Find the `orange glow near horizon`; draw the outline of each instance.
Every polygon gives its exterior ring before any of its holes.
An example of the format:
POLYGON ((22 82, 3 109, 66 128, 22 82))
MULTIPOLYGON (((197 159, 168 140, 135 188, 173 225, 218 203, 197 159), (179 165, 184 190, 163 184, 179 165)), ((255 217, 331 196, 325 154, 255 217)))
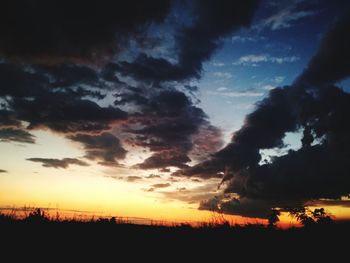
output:
MULTIPOLYGON (((153 197, 141 192, 133 185, 129 183, 117 181, 111 178, 99 177, 78 177, 65 183, 62 182, 70 179, 68 175, 55 176, 49 180, 41 175, 34 174, 27 176, 20 182, 0 184, 0 207, 16 208, 23 207, 41 207, 53 209, 53 211, 76 210, 80 212, 75 213, 80 215, 84 214, 88 217, 93 215, 98 216, 139 217, 162 221, 181 222, 207 222, 213 219, 213 213, 209 211, 204 211, 198 210, 198 204, 189 204, 185 202, 174 200, 167 200, 153 197)), ((245 218, 238 216, 224 216, 228 221, 239 224, 260 222, 262 220, 245 218)))
MULTIPOLYGON (((152 172, 126 168, 108 168, 89 162, 90 166, 85 167, 77 166, 71 166, 65 169, 46 168, 37 163, 26 161, 27 158, 36 157, 43 157, 42 153, 45 152, 45 158, 58 158, 80 156, 84 156, 84 151, 76 148, 72 143, 65 139, 49 132, 40 131, 35 133, 38 143, 34 145, 26 146, 0 143, 3 154, 1 160, 1 169, 8 171, 0 174, 0 207, 44 207, 59 211, 70 210, 83 211, 76 213, 81 214, 100 216, 137 217, 170 222, 209 222, 215 218, 212 212, 198 210, 198 200, 191 202, 177 198, 170 198, 164 195, 161 191, 172 191, 176 194, 183 186, 189 189, 203 186, 205 182, 193 182, 185 179, 177 182, 172 182, 170 187, 150 192, 145 191, 153 184, 169 182, 166 176, 154 179, 144 179, 152 172), (124 179, 129 176, 137 176, 142 177, 141 181, 129 182, 124 179)), ((337 219, 343 220, 350 219, 350 208, 335 206, 324 207, 330 213, 337 219)), ((234 224, 259 223, 266 223, 266 220, 225 215, 224 218, 234 224)), ((295 225, 297 223, 287 215, 283 214, 279 226, 284 227, 295 225)))
MULTIPOLYGON (((8 182, 4 182, 4 178, 11 175, 2 176, 0 187, 0 207, 43 207, 52 209, 55 213, 58 212, 64 216, 74 216, 79 215, 87 218, 92 217, 107 216, 142 218, 166 222, 183 222, 187 223, 202 222, 212 222, 220 218, 210 211, 204 211, 198 210, 198 204, 189 204, 185 202, 174 200, 167 200, 148 195, 139 191, 135 185, 126 182, 122 182, 109 178, 104 177, 82 176, 75 176, 74 180, 69 180, 72 175, 63 175, 57 176, 47 175, 46 180, 44 175, 30 174, 23 178, 12 183, 8 182), (76 212, 64 212, 64 210, 76 210, 76 212)), ((324 208, 337 220, 350 220, 350 208, 335 206, 328 206, 324 208)), ((265 224, 266 220, 236 216, 224 215, 221 219, 228 220, 231 224, 240 224, 254 223, 265 224)), ((282 228, 287 228, 293 226, 299 226, 298 222, 285 213, 282 213, 278 226, 282 228)))

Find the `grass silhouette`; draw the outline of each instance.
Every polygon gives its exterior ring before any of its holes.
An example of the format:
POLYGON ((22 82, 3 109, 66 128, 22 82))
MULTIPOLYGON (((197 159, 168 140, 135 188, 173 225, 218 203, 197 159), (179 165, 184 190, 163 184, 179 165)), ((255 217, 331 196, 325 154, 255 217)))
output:
MULTIPOLYGON (((165 253, 170 257, 175 259, 181 255, 195 255, 198 259, 216 255, 213 260, 217 260, 221 257, 226 258, 225 253, 233 253, 238 256, 243 254, 246 259, 257 256, 256 251, 260 253, 289 253, 293 256, 301 256, 304 252, 308 256, 315 246, 319 252, 323 253, 322 258, 329 253, 335 258, 338 254, 331 253, 332 249, 339 251, 347 251, 339 248, 346 245, 342 240, 347 239, 350 232, 350 224, 346 222, 335 222, 331 224, 312 224, 297 228, 281 229, 267 225, 258 224, 232 225, 225 218, 220 216, 196 226, 184 223, 170 225, 160 224, 140 225, 121 220, 115 217, 106 218, 102 217, 98 218, 93 217, 88 220, 80 220, 72 218, 63 218, 58 215, 51 216, 41 209, 32 209, 25 217, 18 217, 15 212, 0 214, 0 229, 3 251, 27 251, 31 253, 41 251, 48 252, 60 257, 64 255, 73 254, 89 258, 91 253, 101 255, 97 262, 103 262, 102 257, 116 253, 130 257, 141 256, 140 251, 144 251, 146 257, 151 253, 165 253), (254 253, 245 254, 246 249, 254 251, 254 253)), ((313 253, 313 260, 322 254, 313 253)))

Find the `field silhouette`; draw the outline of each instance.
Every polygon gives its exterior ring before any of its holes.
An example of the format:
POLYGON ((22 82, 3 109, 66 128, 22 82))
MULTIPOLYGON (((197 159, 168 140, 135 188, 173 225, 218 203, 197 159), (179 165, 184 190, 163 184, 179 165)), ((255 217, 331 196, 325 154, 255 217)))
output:
POLYGON ((263 256, 272 256, 277 253, 292 257, 299 261, 298 257, 305 259, 309 257, 314 260, 328 258, 333 261, 347 251, 350 226, 348 222, 335 222, 324 224, 312 224, 297 228, 281 229, 267 225, 249 224, 242 226, 236 225, 232 226, 228 222, 222 221, 204 223, 200 226, 194 227, 188 224, 176 224, 170 226, 162 225, 140 225, 121 221, 116 218, 100 218, 82 221, 83 220, 51 218, 47 216, 43 210, 35 209, 22 219, 10 214, 0 214, 0 227, 3 251, 8 251, 33 254, 48 253, 58 258, 63 258, 72 255, 77 256, 81 259, 98 255, 98 262, 102 262, 102 258, 113 256, 115 253, 132 258, 141 256, 146 258, 159 257, 163 253, 169 257, 179 260, 186 255, 196 256, 197 260, 212 258, 217 260, 235 256, 243 256, 247 259, 263 256))

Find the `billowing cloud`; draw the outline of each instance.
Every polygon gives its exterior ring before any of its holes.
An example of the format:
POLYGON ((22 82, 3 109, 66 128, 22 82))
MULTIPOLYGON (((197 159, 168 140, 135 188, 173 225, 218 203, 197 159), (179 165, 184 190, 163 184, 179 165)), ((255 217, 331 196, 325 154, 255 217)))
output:
POLYGON ((286 131, 293 131, 296 127, 295 118, 292 106, 288 100, 288 89, 281 89, 275 89, 270 91, 270 95, 259 103, 257 110, 247 115, 245 122, 242 128, 233 135, 232 142, 224 148, 216 153, 209 159, 193 167, 183 170, 184 175, 196 175, 206 177, 218 177, 226 170, 227 166, 231 166, 238 170, 251 165, 259 164, 260 158, 259 149, 272 148, 283 145, 283 138, 286 131))
POLYGON ((185 154, 181 154, 173 151, 172 150, 168 151, 165 150, 161 152, 153 154, 151 157, 147 158, 144 162, 139 164, 135 167, 145 169, 150 169, 166 167, 172 166, 182 168, 188 166, 185 164, 191 161, 189 157, 185 154))
POLYGON ((57 92, 53 93, 48 93, 40 95, 31 100, 17 98, 13 99, 10 103, 11 108, 15 110, 18 119, 28 122, 31 129, 43 127, 43 128, 47 127, 55 131, 62 132, 97 131, 109 129, 112 122, 127 118, 126 117, 126 113, 114 107, 102 107, 90 100, 87 100, 75 97, 66 92, 57 92))
POLYGON ((89 165, 85 162, 75 158, 65 158, 61 159, 45 158, 28 158, 27 160, 29 161, 41 163, 43 167, 52 168, 68 168, 70 165, 87 166, 89 165))
POLYGON ((170 1, 153 0, 149 1, 132 0, 122 4, 118 2, 106 0, 97 1, 89 1, 77 0, 73 2, 68 0, 52 1, 48 2, 44 0, 34 1, 27 1, 9 0, 2 4, 0 19, 0 30, 1 34, 0 55, 15 60, 22 60, 51 63, 70 61, 95 63, 121 50, 127 41, 128 37, 135 37, 143 26, 149 23, 162 21, 166 16, 170 7, 170 1))
POLYGON ((319 49, 309 63, 307 68, 297 80, 297 82, 306 83, 313 85, 331 84, 347 77, 350 75, 350 57, 349 53, 350 37, 349 33, 350 23, 350 16, 348 13, 340 20, 334 28, 323 37, 319 49))
POLYGON ((50 129, 74 141, 82 143, 86 153, 86 158, 108 165, 118 165, 117 160, 125 158, 126 151, 117 137, 108 133, 114 128, 121 132, 117 135, 128 144, 148 149, 153 155, 136 166, 143 169, 162 168, 172 166, 184 168, 191 161, 190 156, 195 144, 202 143, 196 134, 206 129, 208 133, 220 135, 210 124, 205 113, 197 105, 196 100, 190 98, 198 88, 183 81, 200 77, 203 62, 209 59, 213 53, 220 45, 221 39, 241 27, 249 26, 256 8, 258 0, 251 0, 238 4, 228 0, 212 1, 194 1, 190 3, 181 3, 188 7, 188 13, 195 14, 188 23, 180 23, 168 12, 173 12, 177 5, 172 5, 171 1, 145 1, 132 0, 122 5, 103 0, 98 3, 86 3, 79 0, 73 3, 63 0, 48 4, 44 1, 28 2, 12 1, 5 4, 0 19, 2 38, 0 46, 0 56, 4 58, 0 64, 0 96, 5 102, 1 107, 0 123, 2 128, 10 128, 3 125, 17 125, 21 130, 50 129), (168 47, 162 36, 155 36, 156 28, 162 22, 174 32, 173 40, 174 48, 168 47), (154 49, 159 46, 171 49, 171 54, 155 54, 154 49), (179 91, 180 81, 184 91, 179 91), (80 12, 80 6, 84 6, 84 12, 80 12), (19 10, 29 10, 25 14, 19 10))
POLYGON ((2 109, 0 109, 0 126, 3 127, 19 127, 21 126, 21 122, 17 120, 15 115, 14 112, 8 110, 2 109))
POLYGON ((124 119, 128 116, 124 111, 112 106, 106 107, 101 106, 92 99, 102 99, 104 96, 99 92, 107 88, 92 69, 86 67, 71 65, 61 65, 45 67, 30 66, 24 67, 7 63, 0 63, 0 94, 5 99, 6 103, 0 114, 0 124, 5 125, 10 125, 9 121, 16 122, 18 126, 21 120, 27 122, 30 129, 47 128, 63 133, 81 131, 99 131, 109 129, 112 122, 124 119), (87 85, 94 85, 98 90, 89 89, 87 85), (8 123, 3 123, 6 118, 8 123))
POLYGON ((175 48, 178 52, 177 63, 173 63, 163 58, 157 58, 151 57, 146 54, 142 54, 136 58, 135 62, 124 62, 120 64, 120 70, 125 74, 130 75, 137 79, 145 81, 158 82, 180 80, 180 81, 194 77, 199 78, 202 70, 202 62, 208 60, 219 44, 220 38, 225 36, 229 33, 243 26, 249 26, 258 2, 259 1, 251 0, 239 4, 226 0, 219 0, 217 1, 193 1, 191 11, 194 13, 193 20, 190 26, 181 27, 175 34, 175 48))
POLYGON ((190 99, 185 93, 174 90, 164 90, 153 94, 137 94, 132 99, 140 108, 140 112, 130 115, 129 119, 129 123, 125 130, 134 136, 129 139, 129 144, 140 147, 146 147, 154 153, 142 163, 136 166, 145 169, 161 168, 171 166, 184 168, 187 163, 191 161, 188 155, 193 147, 192 137, 197 134, 201 126, 208 125, 207 117, 201 109, 195 106, 190 99))
POLYGON ((247 116, 241 129, 234 133, 232 140, 226 147, 212 155, 212 157, 195 166, 178 171, 176 175, 198 176, 203 178, 223 176, 226 195, 234 194, 234 196, 211 199, 201 204, 202 209, 213 207, 228 213, 239 214, 249 216, 263 217, 272 208, 298 205, 321 199, 340 200, 342 196, 347 196, 350 191, 349 163, 347 159, 350 154, 350 141, 348 137, 350 130, 348 119, 350 115, 350 95, 337 87, 329 84, 340 80, 349 75, 348 66, 344 59, 349 56, 349 49, 345 48, 341 49, 343 43, 348 42, 349 29, 343 19, 324 37, 319 50, 311 60, 305 71, 292 86, 270 90, 269 96, 259 103, 256 110, 247 116), (301 140, 302 147, 297 150, 289 150, 285 155, 273 157, 270 163, 260 164, 260 150, 285 147, 283 140, 286 132, 295 132, 300 130, 304 133, 301 140), (342 52, 342 59, 337 63, 337 57, 338 51, 342 52))
POLYGON ((199 210, 207 210, 215 212, 244 216, 245 217, 257 218, 266 219, 270 214, 272 207, 276 207, 276 204, 269 201, 263 200, 259 200, 243 198, 233 198, 229 196, 222 195, 218 195, 204 201, 200 201, 199 210))

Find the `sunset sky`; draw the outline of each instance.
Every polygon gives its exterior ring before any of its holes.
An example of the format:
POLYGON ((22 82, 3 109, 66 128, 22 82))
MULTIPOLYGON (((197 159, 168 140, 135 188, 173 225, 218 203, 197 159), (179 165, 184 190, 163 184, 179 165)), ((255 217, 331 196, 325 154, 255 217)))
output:
MULTIPOLYGON (((121 1, 7 0, 0 4, 0 208, 31 206, 76 211, 81 214, 115 215, 174 221, 207 221, 214 211, 230 215, 232 220, 240 223, 266 219, 273 207, 282 209, 299 206, 323 207, 338 219, 350 219, 350 49, 350 1, 294 0, 235 1, 227 0, 137 0, 121 1)), ((290 222, 289 218, 283 216, 283 222, 290 222)))

